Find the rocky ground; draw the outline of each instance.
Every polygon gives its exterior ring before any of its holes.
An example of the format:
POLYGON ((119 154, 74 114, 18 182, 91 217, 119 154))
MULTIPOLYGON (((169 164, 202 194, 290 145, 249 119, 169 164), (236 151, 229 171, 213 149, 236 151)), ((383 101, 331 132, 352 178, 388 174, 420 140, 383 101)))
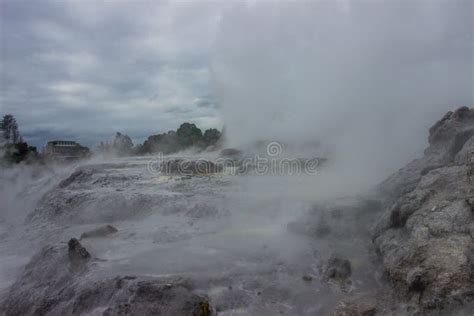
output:
POLYGON ((383 201, 386 207, 374 230, 373 239, 382 259, 382 263, 385 274, 395 288, 397 294, 401 300, 411 302, 420 313, 449 313, 451 308, 468 311, 473 309, 472 301, 474 294, 474 224, 473 220, 474 204, 474 109, 464 108, 448 113, 430 129, 429 145, 422 158, 413 161, 383 182, 379 187, 383 201))
MULTIPOLYGON (((369 194, 344 198, 321 194, 325 185, 303 176, 279 177, 229 174, 220 168, 213 168, 214 172, 195 172, 184 176, 152 167, 150 156, 90 162, 56 174, 52 181, 31 181, 39 195, 20 222, 1 221, 0 312, 6 315, 82 315, 216 315, 445 315, 469 315, 472 308, 474 260, 473 252, 474 168, 474 109, 462 108, 448 114, 430 129, 429 144, 424 156, 396 172, 369 194)), ((180 157, 170 157, 172 170, 180 157)))
POLYGON ((333 203, 314 196, 313 177, 293 176, 288 177, 244 175, 229 175, 225 173, 180 175, 150 169, 150 156, 97 162, 90 162, 58 176, 56 181, 46 193, 40 197, 34 210, 28 212, 22 225, 4 227, 1 258, 6 264, 2 274, 3 285, 2 308, 6 315, 31 314, 118 314, 149 315, 158 313, 178 315, 218 313, 222 315, 294 315, 329 314, 343 296, 374 291, 383 287, 373 261, 374 254, 366 228, 361 235, 356 230, 364 226, 346 205, 366 203, 356 198, 339 200, 341 212, 327 210, 333 203), (328 226, 315 234, 299 227, 298 220, 306 216, 318 218, 318 211, 324 212, 328 226), (74 249, 82 249, 78 255, 68 243, 73 238, 74 249))

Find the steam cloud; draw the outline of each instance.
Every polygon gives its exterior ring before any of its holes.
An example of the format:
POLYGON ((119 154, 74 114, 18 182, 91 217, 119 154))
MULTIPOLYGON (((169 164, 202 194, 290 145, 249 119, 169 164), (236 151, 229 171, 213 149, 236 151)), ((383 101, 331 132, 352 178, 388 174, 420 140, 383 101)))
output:
POLYGON ((293 142, 321 141, 332 153, 332 159, 341 162, 339 166, 366 179, 378 180, 416 155, 425 147, 427 127, 445 112, 459 106, 473 104, 473 46, 472 1, 357 1, 267 2, 237 5, 223 14, 214 49, 212 69, 215 96, 222 109, 228 139, 232 145, 240 145, 253 140, 277 140, 293 142))

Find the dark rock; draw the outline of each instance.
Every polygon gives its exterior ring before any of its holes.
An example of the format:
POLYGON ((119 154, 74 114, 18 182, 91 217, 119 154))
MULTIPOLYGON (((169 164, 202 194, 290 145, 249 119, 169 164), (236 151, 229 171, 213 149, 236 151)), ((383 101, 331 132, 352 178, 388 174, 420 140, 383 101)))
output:
POLYGON ((222 157, 231 158, 239 158, 242 156, 243 152, 240 150, 232 148, 225 148, 227 149, 223 149, 220 153, 221 158, 222 157))
POLYGON ((59 187, 61 188, 65 188, 69 186, 74 183, 80 183, 91 179, 92 175, 96 172, 96 168, 86 167, 81 167, 77 169, 70 175, 70 176, 59 183, 59 187))
POLYGON ((90 257, 91 257, 89 253, 81 244, 76 238, 71 238, 68 243, 69 252, 69 258, 70 258, 72 262, 78 262, 90 259, 90 257))
POLYGON ((304 275, 303 277, 302 275, 302 280, 307 282, 311 282, 313 279, 313 277, 308 275, 304 275))
POLYGON ((210 316, 212 315, 212 311, 209 302, 206 300, 200 301, 193 311, 192 315, 195 316, 210 316))
POLYGON ((0 307, 3 315, 79 315, 90 314, 99 312, 104 315, 212 315, 213 311, 207 299, 192 292, 193 286, 189 281, 179 278, 162 278, 134 276, 98 277, 91 278, 90 272, 90 256, 77 240, 71 239, 67 248, 62 245, 46 247, 36 254, 26 266, 20 277, 11 287, 0 307), (82 269, 70 269, 69 258, 70 254, 78 260, 82 260, 82 269))
POLYGON ((377 306, 375 300, 371 298, 362 297, 357 297, 351 299, 343 300, 340 302, 332 314, 332 316, 375 316, 377 313, 377 306))
POLYGON ((406 218, 402 218, 400 210, 401 209, 397 206, 395 206, 390 212, 390 226, 394 228, 398 228, 403 227, 406 221, 406 218))
POLYGON ((217 216, 219 213, 219 211, 215 206, 209 205, 205 203, 197 203, 186 212, 186 216, 196 219, 206 218, 213 217, 217 216))
POLYGON ((466 202, 470 207, 472 212, 474 212, 474 197, 472 198, 468 198, 467 197, 466 202))
POLYGON ((336 255, 332 255, 329 259, 325 268, 324 275, 326 278, 340 280, 344 280, 350 277, 352 272, 351 265, 350 261, 344 258, 342 258, 336 255))
POLYGON ((410 291, 422 293, 425 289, 426 285, 424 274, 424 270, 421 268, 416 268, 414 269, 408 273, 407 278, 408 290, 410 291))
POLYGON ((223 169, 221 165, 216 164, 210 161, 201 159, 199 160, 193 160, 175 159, 162 162, 160 166, 160 171, 165 174, 174 175, 190 176, 193 175, 205 175, 222 172, 223 169))
POLYGON ((100 237, 104 237, 115 233, 119 231, 113 226, 111 225, 104 225, 89 231, 85 232, 81 234, 80 239, 91 238, 100 237))
POLYGON ((454 113, 453 117, 457 119, 463 120, 464 119, 474 118, 474 112, 466 106, 465 106, 458 108, 454 113))
POLYGON ((438 121, 429 129, 429 142, 432 143, 439 140, 441 138, 442 134, 442 130, 448 120, 449 121, 452 117, 454 112, 450 111, 449 111, 438 121))

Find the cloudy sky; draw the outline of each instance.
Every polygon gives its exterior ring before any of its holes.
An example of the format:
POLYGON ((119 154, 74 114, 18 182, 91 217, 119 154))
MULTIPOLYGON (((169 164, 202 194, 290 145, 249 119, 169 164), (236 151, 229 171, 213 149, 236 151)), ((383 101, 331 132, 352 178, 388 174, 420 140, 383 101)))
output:
POLYGON ((101 140, 107 140, 117 131, 123 131, 139 141, 149 135, 174 129, 185 121, 192 121, 202 128, 215 127, 221 128, 222 124, 211 93, 209 81, 209 51, 214 38, 222 6, 209 2, 131 1, 18 1, 0 0, 1 69, 0 99, 1 113, 13 113, 17 118, 22 133, 27 140, 41 146, 47 139, 72 138, 91 145, 101 140))
POLYGON ((149 135, 174 129, 185 121, 193 122, 202 128, 225 126, 231 140, 240 143, 256 138, 292 141, 296 139, 322 140, 347 148, 356 143, 364 161, 367 154, 405 159, 424 147, 427 128, 445 112, 462 105, 473 105, 473 45, 472 0, 423 0, 403 1, 393 0, 279 1, 258 0, 224 1, 56 1, 0 0, 0 35, 1 39, 0 78, 0 112, 15 114, 25 139, 41 147, 46 140, 56 138, 75 139, 89 145, 111 138, 116 131, 127 133, 136 141, 141 141, 149 135))

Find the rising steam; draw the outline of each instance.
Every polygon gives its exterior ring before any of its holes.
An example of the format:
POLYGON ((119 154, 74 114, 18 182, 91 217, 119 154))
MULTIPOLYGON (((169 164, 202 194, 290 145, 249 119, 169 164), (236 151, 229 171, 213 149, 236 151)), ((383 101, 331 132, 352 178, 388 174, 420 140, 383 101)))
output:
POLYGON ((360 1, 263 2, 246 5, 237 5, 223 15, 217 37, 212 65, 215 94, 222 109, 228 141, 235 146, 258 140, 279 140, 293 143, 320 142, 330 151, 332 160, 340 162, 338 169, 345 169, 344 174, 372 180, 378 180, 419 153, 425 147, 427 127, 444 113, 454 107, 473 104, 472 49, 473 45, 472 4, 468 1, 360 1))

